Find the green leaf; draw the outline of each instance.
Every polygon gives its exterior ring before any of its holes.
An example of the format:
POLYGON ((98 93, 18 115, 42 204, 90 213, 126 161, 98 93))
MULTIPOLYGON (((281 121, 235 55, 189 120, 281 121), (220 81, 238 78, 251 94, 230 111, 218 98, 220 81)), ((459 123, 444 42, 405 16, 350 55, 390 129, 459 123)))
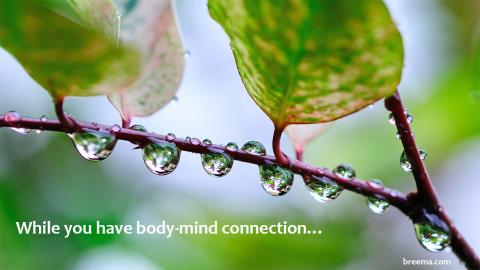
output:
MULTIPOLYGON (((64 1, 16 0, 0 0, 0 45, 16 57, 30 75, 40 84, 55 98, 66 96, 87 96, 104 94, 122 89, 129 85, 138 74, 139 58, 138 54, 135 50, 117 45, 115 40, 111 40, 102 33, 103 29, 95 29, 91 28, 105 12, 111 12, 115 10, 107 0, 94 1, 88 0, 83 3, 94 5, 87 9, 79 8, 64 1)), ((117 22, 113 20, 110 27, 118 27, 117 22)))
POLYGON ((167 104, 175 95, 179 88, 184 73, 184 51, 174 13, 169 0, 144 0, 122 1, 118 0, 117 2, 122 14, 122 22, 120 32, 120 41, 134 45, 142 54, 141 67, 141 74, 131 86, 123 91, 109 95, 109 99, 122 115, 123 119, 129 120, 134 116, 146 116, 154 113, 167 104))
POLYGON ((277 128, 281 129, 290 124, 328 122, 353 113, 395 91, 400 79, 403 62, 403 52, 401 38, 382 0, 370 0, 366 1, 348 0, 327 1, 323 0, 267 0, 263 1, 245 0, 210 0, 208 5, 211 15, 223 28, 229 36, 239 73, 250 95, 258 105, 271 119, 277 128))

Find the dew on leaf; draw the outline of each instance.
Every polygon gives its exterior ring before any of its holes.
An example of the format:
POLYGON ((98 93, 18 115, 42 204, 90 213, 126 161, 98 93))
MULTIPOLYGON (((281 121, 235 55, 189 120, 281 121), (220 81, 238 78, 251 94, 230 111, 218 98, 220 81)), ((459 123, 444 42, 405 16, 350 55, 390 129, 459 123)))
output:
POLYGON ((209 139, 204 139, 202 142, 202 144, 208 146, 212 145, 212 141, 209 139))
POLYGON ((293 182, 293 178, 294 176, 292 172, 288 169, 275 164, 268 165, 259 165, 261 179, 260 180, 261 184, 265 191, 271 195, 276 196, 280 196, 285 194, 291 189, 293 182))

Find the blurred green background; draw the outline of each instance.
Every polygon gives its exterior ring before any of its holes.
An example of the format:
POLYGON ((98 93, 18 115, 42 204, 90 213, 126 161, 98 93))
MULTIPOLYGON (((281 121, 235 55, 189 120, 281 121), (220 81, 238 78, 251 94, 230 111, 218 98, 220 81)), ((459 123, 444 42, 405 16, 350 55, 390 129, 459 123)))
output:
MULTIPOLYGON (((93 270, 101 269, 404 269, 401 259, 451 259, 452 266, 408 266, 409 269, 464 269, 452 253, 430 254, 417 243, 410 221, 394 208, 378 216, 369 210, 363 197, 346 191, 330 204, 320 204, 311 198, 298 177, 291 192, 282 197, 271 197, 258 184, 258 168, 237 162, 230 174, 220 179, 212 179, 202 170, 199 155, 183 153, 179 168, 169 176, 155 176, 144 167, 140 152, 127 143, 120 141, 111 157, 100 163, 87 162, 78 155, 66 134, 50 133, 19 135, 7 129, 0 129, 0 270, 55 269, 93 270), (64 239, 60 236, 18 236, 15 221, 50 220, 57 224, 93 224, 97 220, 111 224, 131 224, 138 220, 152 225, 164 220, 173 224, 212 223, 215 219, 224 224, 273 224, 285 220, 292 224, 304 224, 324 231, 321 236, 231 236, 219 235, 163 237, 126 235, 114 236, 82 235, 64 239)), ((480 90, 472 79, 469 63, 474 57, 466 44, 474 28, 466 11, 443 4, 451 1, 392 1, 386 1, 403 35, 406 55, 404 72, 400 89, 410 113, 414 115, 413 128, 420 148, 428 152, 426 163, 444 204, 460 229, 476 250, 480 252, 480 235, 475 228, 480 221, 478 213, 480 182, 480 90)), ((269 147, 272 131, 271 123, 249 98, 237 74, 226 36, 218 25, 209 18, 205 1, 176 1, 185 46, 191 54, 187 61, 187 69, 177 100, 155 115, 134 121, 158 133, 174 132, 178 136, 208 137, 215 143, 234 141, 240 144, 248 140, 259 140, 269 147)), ((380 178, 387 185, 406 192, 414 189, 413 178, 401 170, 399 163, 401 147, 381 101, 356 114, 340 120, 323 136, 315 141, 306 151, 306 162, 331 168, 342 161, 352 163, 361 179, 380 178)), ((15 60, 4 51, 0 51, 1 112, 14 109, 27 116, 54 115, 48 94, 32 81, 15 60)), ((104 97, 68 99, 66 108, 78 118, 109 124, 118 122, 118 114, 104 97)), ((282 146, 292 154, 290 143, 285 139, 282 146)), ((462 4, 475 3, 465 0, 462 4)))

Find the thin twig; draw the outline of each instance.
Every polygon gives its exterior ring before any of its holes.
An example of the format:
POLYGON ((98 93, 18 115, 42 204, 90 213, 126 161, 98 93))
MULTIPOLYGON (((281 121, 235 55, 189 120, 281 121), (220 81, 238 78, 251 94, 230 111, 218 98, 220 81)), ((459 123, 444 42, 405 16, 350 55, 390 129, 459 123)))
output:
MULTIPOLYGON (((461 234, 453 223, 452 219, 448 216, 441 205, 436 191, 430 178, 427 170, 421 157, 410 127, 400 95, 397 90, 392 96, 385 99, 385 107, 394 115, 395 122, 404 150, 411 165, 412 172, 417 188, 417 194, 415 197, 415 203, 418 208, 424 208, 438 215, 448 226, 452 237, 451 242, 452 249, 455 253, 466 265, 470 269, 480 270, 480 260, 473 249, 461 234)), ((413 211, 409 216, 412 217, 413 211)))
MULTIPOLYGON (((135 144, 147 144, 152 142, 152 138, 162 140, 173 142, 183 151, 202 154, 222 151, 230 155, 233 159, 244 162, 260 165, 279 163, 274 156, 269 155, 257 156, 241 150, 234 151, 230 151, 221 145, 208 145, 191 143, 193 141, 180 138, 169 140, 166 135, 161 135, 149 132, 144 132, 123 128, 118 131, 113 131, 110 126, 79 121, 76 121, 77 126, 82 130, 101 130, 110 133, 118 139, 131 142, 135 144)), ((321 177, 324 176, 330 178, 341 186, 346 189, 365 196, 373 196, 381 198, 389 202, 405 213, 411 211, 411 205, 407 198, 407 195, 399 191, 385 187, 379 188, 372 186, 366 181, 358 179, 346 179, 339 176, 324 168, 317 168, 297 160, 290 163, 289 167, 294 173, 302 175, 313 175, 321 177)), ((23 118, 15 123, 15 127, 22 127, 32 129, 48 130, 68 133, 71 132, 70 128, 64 126, 57 120, 42 121, 36 118, 23 118)), ((4 117, 0 115, 0 127, 7 127, 10 125, 4 121, 4 117)))

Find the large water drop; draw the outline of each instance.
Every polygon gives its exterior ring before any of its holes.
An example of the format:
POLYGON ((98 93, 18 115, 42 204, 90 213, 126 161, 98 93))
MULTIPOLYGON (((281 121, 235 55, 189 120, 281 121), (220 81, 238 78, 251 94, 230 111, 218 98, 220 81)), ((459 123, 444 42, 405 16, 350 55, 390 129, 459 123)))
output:
POLYGON ((305 181, 306 183, 306 187, 313 198, 318 201, 324 203, 328 202, 336 198, 340 195, 343 190, 343 188, 336 183, 330 179, 326 177, 310 176, 304 176, 305 181))
POLYGON ((260 142, 254 141, 249 141, 242 146, 242 150, 254 155, 264 155, 266 154, 266 150, 264 146, 260 142))
POLYGON ((356 176, 356 172, 355 171, 351 165, 346 163, 344 163, 339 165, 333 169, 333 173, 336 174, 336 175, 346 179, 351 179, 355 177, 356 176))
POLYGON ((292 172, 288 169, 275 164, 269 165, 263 165, 259 166, 260 170, 261 184, 265 191, 271 195, 276 196, 280 196, 286 194, 290 190, 293 183, 293 178, 294 176, 292 172))
POLYGON ((156 143, 148 144, 142 149, 142 153, 145 164, 150 171, 155 174, 160 175, 166 175, 174 171, 179 163, 181 151, 175 144, 165 141, 157 140, 156 143))
POLYGON ((233 165, 233 158, 228 155, 224 153, 214 153, 202 154, 201 157, 203 167, 208 174, 212 176, 219 177, 223 176, 229 173, 233 165))
POLYGON ((116 138, 107 132, 97 131, 90 130, 92 131, 86 131, 76 132, 69 135, 74 145, 81 156, 88 160, 94 161, 98 161, 102 160, 106 158, 110 155, 114 148, 117 142, 116 138))

